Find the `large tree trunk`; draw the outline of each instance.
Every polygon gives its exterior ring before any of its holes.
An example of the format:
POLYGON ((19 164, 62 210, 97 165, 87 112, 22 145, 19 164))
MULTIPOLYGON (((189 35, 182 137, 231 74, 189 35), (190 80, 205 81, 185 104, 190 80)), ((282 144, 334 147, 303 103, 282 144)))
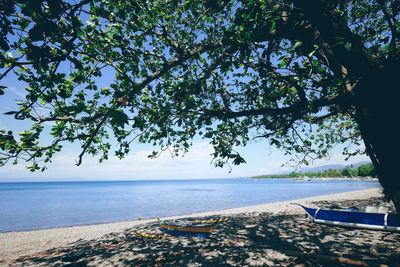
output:
MULTIPOLYGON (((400 162, 397 153, 399 153, 399 136, 398 132, 400 100, 398 96, 400 92, 400 54, 394 50, 387 57, 378 54, 373 49, 369 49, 362 39, 351 31, 346 20, 341 17, 335 10, 335 4, 328 0, 312 1, 299 1, 295 1, 296 7, 302 8, 302 11, 315 29, 314 33, 311 37, 312 44, 319 43, 328 59, 328 63, 337 76, 346 79, 350 86, 355 85, 355 88, 346 88, 349 97, 347 103, 343 103, 343 111, 353 106, 356 110, 355 119, 360 129, 368 153, 371 158, 380 182, 384 189, 385 195, 392 200, 400 220, 400 176, 398 178, 400 162), (342 38, 351 44, 351 49, 346 49, 337 42, 342 38)), ((305 44, 308 40, 303 40, 305 44)))
POLYGON ((379 181, 383 187, 385 196, 391 199, 396 209, 399 220, 400 218, 400 179, 399 175, 400 157, 398 156, 399 150, 399 114, 400 102, 397 96, 400 90, 399 74, 395 75, 396 63, 384 69, 378 74, 368 76, 360 84, 355 104, 356 110, 356 120, 359 126, 367 151, 375 168, 379 181))

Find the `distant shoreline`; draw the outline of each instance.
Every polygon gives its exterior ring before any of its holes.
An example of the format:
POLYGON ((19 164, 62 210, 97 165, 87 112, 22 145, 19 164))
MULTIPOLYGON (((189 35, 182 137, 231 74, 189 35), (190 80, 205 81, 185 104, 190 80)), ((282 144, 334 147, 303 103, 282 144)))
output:
POLYGON ((302 178, 306 179, 315 178, 335 178, 342 179, 346 178, 353 179, 358 179, 362 180, 370 178, 376 178, 377 176, 376 172, 372 163, 371 162, 366 164, 357 164, 358 166, 356 169, 353 165, 347 166, 340 169, 331 165, 328 165, 322 168, 320 167, 313 168, 301 171, 293 171, 289 173, 275 174, 266 174, 250 177, 255 179, 272 178, 302 178))
MULTIPOLYGON (((368 177, 318 177, 314 178, 310 178, 311 180, 326 181, 338 180, 339 181, 374 181, 378 182, 378 178, 368 177)), ((284 177, 286 178, 278 177, 259 177, 256 176, 252 177, 248 177, 247 179, 259 180, 266 179, 294 179, 299 177, 284 177)))
POLYGON ((322 180, 320 181, 329 180, 347 180, 352 181, 350 180, 361 181, 373 181, 378 182, 378 178, 374 178, 370 177, 371 178, 361 177, 355 177, 351 178, 347 177, 339 177, 335 178, 311 178, 311 180, 315 179, 316 180, 322 180))

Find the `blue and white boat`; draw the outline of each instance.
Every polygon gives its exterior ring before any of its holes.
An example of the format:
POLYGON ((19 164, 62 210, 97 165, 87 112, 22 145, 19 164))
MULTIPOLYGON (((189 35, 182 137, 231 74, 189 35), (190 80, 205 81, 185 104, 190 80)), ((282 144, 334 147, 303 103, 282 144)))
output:
POLYGON ((330 209, 314 208, 306 207, 300 204, 292 203, 292 204, 301 206, 308 214, 309 221, 330 225, 349 227, 388 231, 395 232, 400 232, 400 229, 397 214, 391 214, 386 211, 386 213, 372 212, 367 212, 368 208, 365 207, 361 209, 354 208, 346 209, 330 209))

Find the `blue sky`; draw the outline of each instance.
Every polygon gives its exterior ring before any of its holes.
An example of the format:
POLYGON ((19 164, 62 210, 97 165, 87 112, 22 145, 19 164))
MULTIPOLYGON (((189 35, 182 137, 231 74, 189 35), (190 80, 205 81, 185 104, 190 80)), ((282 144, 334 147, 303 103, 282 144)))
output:
MULTIPOLYGON (((80 144, 64 144, 64 149, 54 157, 53 163, 49 164, 47 172, 37 172, 33 173, 26 169, 24 164, 15 165, 9 164, 0 168, 0 181, 46 181, 69 180, 97 180, 152 179, 191 179, 237 177, 246 177, 264 174, 271 174, 294 170, 293 168, 280 166, 290 159, 280 151, 272 147, 264 140, 250 142, 247 147, 237 149, 245 159, 247 163, 240 166, 232 166, 232 170, 228 168, 215 168, 211 162, 212 146, 205 140, 200 139, 195 141, 189 152, 183 157, 172 158, 166 151, 157 159, 148 159, 147 156, 156 148, 149 145, 139 144, 134 144, 131 152, 126 158, 121 160, 111 156, 109 160, 100 164, 96 158, 86 155, 81 166, 76 166, 75 163, 80 153, 80 144)), ((25 85, 18 81, 13 74, 9 73, 5 79, 0 82, 8 87, 4 95, 0 96, 0 129, 12 130, 16 133, 30 128, 30 121, 16 121, 13 116, 3 114, 5 112, 18 109, 16 103, 25 97, 25 85)), ((319 166, 329 164, 343 164, 347 165, 370 159, 365 156, 357 156, 345 161, 341 153, 343 147, 339 146, 332 151, 330 158, 315 161, 312 166, 319 166)), ((107 79, 114 79, 108 72, 109 77, 104 77, 99 82, 99 86, 105 86, 107 79)), ((45 137, 44 140, 50 142, 50 139, 45 137)))
MULTIPOLYGON (((158 159, 148 159, 147 155, 156 148, 149 145, 135 144, 127 158, 120 160, 114 157, 100 164, 96 158, 86 155, 81 166, 74 166, 80 152, 78 145, 65 144, 62 152, 56 155, 52 164, 48 165, 49 169, 45 172, 30 172, 23 164, 17 165, 9 164, 0 168, 0 181, 48 181, 71 180, 116 180, 149 179, 192 179, 238 177, 247 177, 256 175, 277 173, 294 170, 289 167, 281 167, 289 158, 284 156, 282 152, 268 145, 265 140, 251 142, 248 146, 238 149, 248 163, 240 166, 232 166, 231 173, 229 168, 215 168, 211 162, 212 147, 208 144, 207 140, 197 140, 187 154, 182 157, 171 158, 168 152, 164 152, 158 159)), ((15 120, 13 116, 5 115, 3 113, 15 109, 17 100, 24 96, 24 87, 18 87, 8 83, 9 87, 4 95, 0 97, 0 129, 12 129, 17 132, 29 127, 29 122, 15 120)), ((312 166, 319 166, 329 164, 347 164, 355 163, 370 159, 365 156, 359 156, 352 158, 348 161, 344 161, 344 156, 341 155, 341 146, 332 151, 331 158, 315 161, 312 166)))
MULTIPOLYGON (((0 168, 0 181, 14 181, 21 180, 16 178, 22 178, 22 180, 48 181, 67 180, 111 180, 154 179, 193 179, 212 178, 245 177, 270 173, 275 173, 294 170, 289 167, 280 167, 290 158, 286 158, 283 153, 275 149, 270 149, 265 142, 252 143, 246 147, 240 150, 248 163, 240 166, 232 166, 231 172, 226 168, 215 168, 211 163, 211 156, 212 148, 206 141, 196 143, 184 157, 179 157, 173 158, 167 153, 162 154, 158 159, 148 159, 147 156, 152 150, 152 148, 144 145, 140 145, 130 153, 127 158, 120 160, 114 157, 100 164, 97 159, 90 156, 86 156, 81 166, 75 166, 75 162, 79 153, 79 150, 67 147, 55 157, 53 163, 49 165, 49 169, 45 173, 38 172, 32 173, 22 165, 8 165, 0 168)), ((329 159, 325 159, 314 162, 313 166, 318 166, 328 164, 350 164, 365 160, 370 160, 366 157, 355 157, 346 162, 340 152, 335 150, 329 159)))

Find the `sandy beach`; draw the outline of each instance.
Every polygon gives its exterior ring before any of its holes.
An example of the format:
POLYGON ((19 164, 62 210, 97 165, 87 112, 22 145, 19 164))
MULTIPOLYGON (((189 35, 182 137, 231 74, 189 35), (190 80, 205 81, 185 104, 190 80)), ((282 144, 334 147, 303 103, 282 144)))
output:
POLYGON ((331 259, 340 258, 350 259, 352 264, 359 263, 363 266, 373 266, 382 264, 393 266, 400 262, 400 234, 328 226, 311 223, 306 220, 305 213, 300 207, 289 204, 293 202, 313 206, 336 205, 349 206, 365 203, 378 203, 384 201, 380 189, 369 189, 281 202, 209 212, 164 218, 161 220, 171 220, 183 218, 209 218, 221 216, 229 221, 218 224, 209 239, 204 239, 168 236, 160 232, 156 218, 152 219, 93 225, 47 229, 43 230, 0 233, 0 266, 63 266, 67 265, 78 266, 163 266, 167 265, 178 266, 293 266, 297 264, 316 266, 339 266, 331 259), (135 233, 136 230, 160 236, 160 239, 146 238, 135 233), (312 255, 321 255, 331 257, 329 261, 313 258, 312 255), (311 256, 302 256, 295 253, 311 254, 311 256))

